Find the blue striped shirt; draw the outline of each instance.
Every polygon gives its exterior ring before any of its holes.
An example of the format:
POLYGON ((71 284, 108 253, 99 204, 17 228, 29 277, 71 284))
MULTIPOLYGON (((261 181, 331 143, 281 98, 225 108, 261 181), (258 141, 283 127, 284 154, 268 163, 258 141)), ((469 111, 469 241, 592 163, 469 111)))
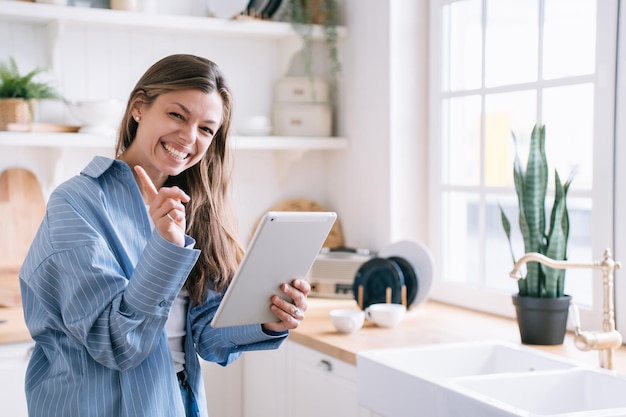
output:
MULTIPOLYGON (((152 230, 141 194, 128 165, 121 161, 97 156, 81 174, 60 185, 51 195, 44 218, 20 271, 20 280, 26 324, 36 344, 26 373, 26 393, 30 417, 85 417, 106 416, 135 417, 184 416, 181 396, 164 328, 171 306, 197 259, 200 251, 171 244, 152 230)), ((202 417, 207 415, 204 389, 198 356, 225 366, 239 357, 243 351, 277 348, 289 333, 267 335, 258 325, 213 329, 209 324, 221 300, 221 294, 211 292, 206 303, 188 308, 185 344, 185 359, 189 382, 199 403, 202 417)))

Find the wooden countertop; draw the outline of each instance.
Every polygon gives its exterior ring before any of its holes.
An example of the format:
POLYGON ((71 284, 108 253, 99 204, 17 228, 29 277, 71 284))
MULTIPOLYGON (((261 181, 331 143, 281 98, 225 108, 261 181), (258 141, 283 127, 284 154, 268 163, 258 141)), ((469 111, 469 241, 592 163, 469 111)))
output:
MULTIPOLYGON (((356 354, 359 350, 471 341, 498 340, 520 343, 519 332, 515 320, 492 315, 432 301, 428 301, 409 311, 404 319, 397 327, 390 329, 380 328, 366 321, 362 329, 350 335, 341 334, 336 331, 329 318, 329 311, 334 308, 356 308, 356 303, 352 300, 337 300, 309 298, 309 307, 305 319, 299 328, 291 332, 289 338, 293 341, 354 365, 356 364, 356 354)), ((27 342, 32 340, 25 325, 21 306, 10 308, 0 308, 0 321, 7 320, 0 325, 0 344, 10 343, 27 342)), ((551 346, 532 346, 547 352, 568 357, 587 364, 598 365, 598 351, 581 352, 573 344, 573 335, 568 333, 563 345, 551 346)), ((621 373, 626 373, 626 346, 617 351, 614 359, 615 369, 621 373)), ((597 329, 601 328, 600 322, 597 329)))
MULTIPOLYGON (((496 340, 520 343, 519 331, 515 320, 479 312, 432 301, 428 301, 410 310, 403 321, 393 329, 379 328, 366 320, 363 328, 354 333, 347 335, 337 332, 329 318, 329 311, 334 308, 357 308, 354 300, 333 300, 309 298, 309 307, 305 319, 298 329, 291 332, 289 339, 351 364, 356 365, 356 354, 359 350, 471 341, 496 340)), ((555 346, 531 346, 547 352, 568 357, 581 362, 597 366, 599 362, 599 355, 597 351, 582 352, 574 346, 573 334, 568 333, 563 344, 555 346)), ((616 352, 614 359, 615 369, 621 373, 626 373, 626 347, 624 346, 616 352)), ((593 330, 601 329, 601 322, 596 329, 588 329, 593 330)))
POLYGON ((25 342, 32 341, 32 340, 24 322, 23 310, 21 306, 17 307, 8 307, 0 308, 0 344, 25 342))

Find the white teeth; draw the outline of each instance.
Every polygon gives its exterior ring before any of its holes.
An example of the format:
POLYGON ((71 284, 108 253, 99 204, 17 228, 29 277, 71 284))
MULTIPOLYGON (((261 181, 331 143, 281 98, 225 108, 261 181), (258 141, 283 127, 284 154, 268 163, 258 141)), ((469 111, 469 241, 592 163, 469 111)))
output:
POLYGON ((177 150, 173 148, 166 144, 163 144, 163 146, 169 154, 173 156, 178 159, 184 159, 189 155, 186 153, 184 153, 177 150))

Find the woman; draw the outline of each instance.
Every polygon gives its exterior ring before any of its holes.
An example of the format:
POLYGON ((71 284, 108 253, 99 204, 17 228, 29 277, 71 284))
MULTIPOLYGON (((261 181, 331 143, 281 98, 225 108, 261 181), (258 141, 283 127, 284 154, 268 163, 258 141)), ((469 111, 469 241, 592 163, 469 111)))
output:
POLYGON ((26 323, 36 343, 26 376, 26 391, 30 416, 88 417, 93 416, 207 416, 206 403, 198 356, 226 366, 245 351, 277 348, 304 317, 309 285, 299 278, 281 287, 292 303, 275 296, 268 303, 278 319, 273 323, 218 329, 211 328, 209 324, 243 255, 235 233, 235 221, 228 199, 228 141, 232 110, 231 94, 218 67, 209 60, 189 55, 172 55, 157 62, 143 75, 129 97, 118 140, 116 160, 96 156, 80 175, 59 186, 50 197, 46 214, 22 267, 20 277, 26 323))

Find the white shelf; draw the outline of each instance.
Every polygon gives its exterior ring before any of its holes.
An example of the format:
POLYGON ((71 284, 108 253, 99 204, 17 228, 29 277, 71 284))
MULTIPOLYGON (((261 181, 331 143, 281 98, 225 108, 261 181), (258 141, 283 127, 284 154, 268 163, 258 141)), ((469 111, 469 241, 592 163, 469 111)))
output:
MULTIPOLYGON (((298 35, 293 31, 290 23, 247 19, 223 19, 204 17, 151 14, 122 11, 98 8, 73 7, 16 1, 0 1, 0 20, 22 21, 28 23, 44 24, 53 23, 65 23, 81 25, 101 25, 109 27, 124 27, 142 30, 177 31, 234 36, 253 37, 263 37, 273 39, 290 38, 298 35)), ((314 39, 323 39, 323 31, 321 27, 315 26, 313 34, 314 39)), ((338 37, 345 37, 346 29, 341 26, 338 30, 338 37)))
POLYGON ((99 135, 75 133, 42 133, 20 132, 0 132, 0 147, 39 147, 62 148, 113 148, 115 145, 115 139, 110 137, 99 135))
MULTIPOLYGON (((115 138, 100 135, 77 133, 40 133, 18 132, 0 132, 0 147, 39 147, 62 148, 113 148, 115 144, 115 138)), ((308 137, 244 136, 234 136, 232 140, 233 148, 239 150, 255 150, 298 151, 321 150, 339 150, 348 148, 348 139, 341 137, 308 137)))
POLYGON ((289 137, 267 136, 260 136, 256 137, 250 136, 235 136, 233 139, 233 148, 239 150, 269 150, 298 151, 321 150, 340 150, 348 148, 348 139, 341 137, 289 137))

